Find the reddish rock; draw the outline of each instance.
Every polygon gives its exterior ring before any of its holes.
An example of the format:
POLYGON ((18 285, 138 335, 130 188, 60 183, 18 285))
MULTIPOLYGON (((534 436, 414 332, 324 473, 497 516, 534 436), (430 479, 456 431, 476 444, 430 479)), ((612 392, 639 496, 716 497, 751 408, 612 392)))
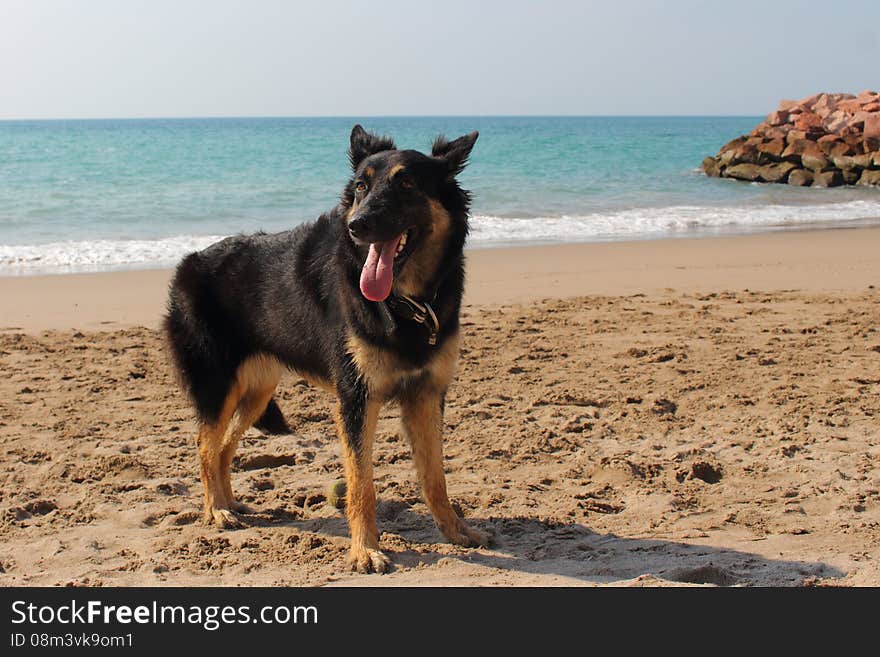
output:
POLYGON ((796 169, 791 171, 787 180, 788 184, 798 186, 810 186, 813 181, 813 172, 802 169, 796 169))
POLYGON ((856 126, 863 129, 863 125, 857 125, 859 124, 863 124, 866 118, 872 114, 864 110, 860 110, 849 117, 848 126, 856 126))
POLYGON ((799 101, 785 100, 747 135, 733 140, 724 146, 714 158, 706 158, 702 164, 708 175, 717 175, 761 182, 787 182, 794 185, 831 186, 861 182, 863 172, 880 170, 880 93, 867 91, 857 95, 837 93, 817 94, 799 101))
POLYGON ((724 150, 719 153, 716 159, 719 167, 726 167, 736 163, 734 160, 736 153, 738 147, 727 150, 724 150))
POLYGON ((735 148, 745 143, 747 138, 745 136, 741 136, 729 141, 726 145, 722 146, 719 152, 727 151, 735 148))
POLYGON ((841 138, 848 143, 855 146, 862 142, 863 123, 860 128, 858 123, 857 125, 848 125, 841 129, 838 133, 841 138))
POLYGON ((880 186, 880 170, 864 170, 856 184, 861 185, 865 185, 880 186))
POLYGON ((851 146, 838 138, 837 140, 828 142, 822 142, 819 144, 820 148, 825 155, 829 157, 852 155, 855 154, 855 149, 851 146))
POLYGON ((873 153, 865 153, 852 156, 853 166, 857 168, 864 169, 869 169, 872 165, 872 161, 873 153))
POLYGON ((833 95, 822 95, 813 106, 813 110, 819 117, 825 118, 837 109, 837 101, 833 95))
POLYGON ((764 182, 775 183, 782 183, 786 182, 790 174, 793 170, 798 169, 796 165, 790 162, 782 162, 762 167, 759 175, 764 182))
POLYGON ((867 115, 864 121, 863 134, 863 138, 867 139, 880 138, 880 113, 872 113, 867 115))
POLYGON ((758 152, 764 154, 765 158, 772 161, 778 161, 786 147, 785 141, 782 139, 771 139, 757 146, 758 152))
POLYGON ((722 164, 731 165, 735 165, 745 163, 756 164, 759 158, 756 144, 747 142, 730 151, 732 157, 728 158, 726 163, 722 157, 722 164))
POLYGON ((841 172, 836 170, 832 170, 824 172, 814 173, 812 187, 832 187, 841 185, 843 181, 841 172))
POLYGON ((790 124, 786 124, 779 127, 773 127, 767 128, 764 132, 764 137, 767 139, 782 139, 784 140, 787 136, 791 128, 790 124))
POLYGON ((768 116, 765 122, 771 126, 780 126, 789 122, 789 113, 785 111, 778 110, 768 115, 768 116))
POLYGON ((823 153, 815 153, 811 152, 809 153, 805 153, 801 155, 801 162, 804 168, 817 172, 822 171, 828 168, 829 162, 823 153))
POLYGON ((761 167, 757 165, 748 163, 735 165, 727 168, 724 174, 727 177, 747 181, 761 181, 761 167))
POLYGON ((856 166, 853 156, 843 155, 840 155, 830 158, 836 168, 840 169, 850 169, 856 166))
POLYGON ((717 157, 720 166, 727 166, 731 164, 739 163, 739 160, 734 161, 739 151, 747 142, 747 137, 741 136, 729 142, 721 148, 717 157))
POLYGON ((798 104, 806 110, 812 109, 812 107, 824 94, 819 93, 805 98, 800 100, 798 104))
POLYGON ((710 177, 720 177, 721 173, 721 170, 717 160, 710 156, 704 159, 702 163, 702 168, 706 175, 710 177))
POLYGON ((801 156, 805 154, 810 155, 823 156, 824 154, 816 142, 806 139, 802 139, 789 143, 782 154, 782 158, 788 160, 798 162, 801 156))
POLYGON ((857 153, 857 148, 851 144, 845 141, 841 141, 830 149, 829 155, 833 156, 850 155, 857 153))
POLYGON ((862 109, 862 103, 857 99, 852 99, 848 100, 842 101, 838 104, 837 108, 842 111, 849 113, 854 113, 862 109))
POLYGON ((861 136, 844 136, 843 139, 846 144, 850 147, 853 153, 859 153, 864 152, 864 145, 861 136))
POLYGON ((824 127, 822 119, 816 114, 812 112, 803 112, 795 118, 794 123, 795 129, 809 132, 813 129, 824 127))
POLYGON ((848 124, 850 116, 851 115, 842 110, 837 110, 827 117, 825 121, 825 126, 829 133, 836 133, 848 124))
POLYGON ((860 169, 853 168, 851 169, 844 169, 840 170, 843 184, 848 185, 852 185, 856 184, 859 179, 862 172, 860 169))

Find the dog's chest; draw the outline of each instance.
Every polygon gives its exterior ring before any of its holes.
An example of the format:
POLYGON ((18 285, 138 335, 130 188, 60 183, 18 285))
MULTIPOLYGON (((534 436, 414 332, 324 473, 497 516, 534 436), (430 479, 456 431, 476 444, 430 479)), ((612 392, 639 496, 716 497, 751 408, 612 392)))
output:
POLYGON ((368 343, 357 336, 351 335, 348 341, 349 352, 360 375, 364 380, 372 394, 385 398, 394 397, 405 391, 415 389, 426 384, 445 390, 454 375, 459 349, 459 337, 457 332, 442 343, 422 367, 414 367, 392 351, 368 343))

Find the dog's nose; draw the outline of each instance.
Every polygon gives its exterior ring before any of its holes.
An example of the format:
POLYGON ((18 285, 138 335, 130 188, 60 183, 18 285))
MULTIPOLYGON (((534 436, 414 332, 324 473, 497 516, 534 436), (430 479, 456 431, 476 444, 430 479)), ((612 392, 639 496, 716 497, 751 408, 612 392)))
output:
POLYGON ((349 222, 348 227, 351 234, 356 238, 362 238, 368 234, 372 227, 372 223, 366 217, 360 217, 349 222))

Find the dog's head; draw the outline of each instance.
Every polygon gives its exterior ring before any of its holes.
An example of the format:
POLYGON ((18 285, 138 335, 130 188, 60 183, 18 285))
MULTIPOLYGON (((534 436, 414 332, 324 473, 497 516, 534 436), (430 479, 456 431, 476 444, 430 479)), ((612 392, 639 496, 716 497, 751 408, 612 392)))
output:
POLYGON ((468 195, 458 187, 455 176, 463 170, 479 133, 474 132, 451 141, 439 137, 435 142, 430 156, 411 150, 397 150, 392 140, 366 132, 359 124, 351 132, 349 153, 353 174, 342 197, 348 234, 363 262, 359 285, 363 296, 372 301, 384 301, 394 288, 404 294, 419 296, 426 283, 436 272, 455 220, 462 222, 460 230, 466 232, 465 217, 468 195))

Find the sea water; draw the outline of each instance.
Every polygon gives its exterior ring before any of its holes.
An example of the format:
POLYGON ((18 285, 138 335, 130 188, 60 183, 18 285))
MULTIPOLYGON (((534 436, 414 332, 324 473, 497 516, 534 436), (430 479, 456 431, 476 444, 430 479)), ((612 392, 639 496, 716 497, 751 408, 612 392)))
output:
POLYGON ((480 136, 459 182, 473 193, 470 246, 640 239, 752 231, 814 225, 855 225, 880 219, 880 190, 872 188, 807 189, 706 178, 699 169, 700 161, 731 139, 750 130, 761 117, 393 117, 385 118, 268 118, 0 121, 0 275, 172 266, 181 256, 230 234, 257 231, 281 231, 311 220, 335 205, 350 172, 347 160, 348 137, 354 122, 394 137, 398 147, 428 151, 436 134, 454 137, 479 129, 480 136))

